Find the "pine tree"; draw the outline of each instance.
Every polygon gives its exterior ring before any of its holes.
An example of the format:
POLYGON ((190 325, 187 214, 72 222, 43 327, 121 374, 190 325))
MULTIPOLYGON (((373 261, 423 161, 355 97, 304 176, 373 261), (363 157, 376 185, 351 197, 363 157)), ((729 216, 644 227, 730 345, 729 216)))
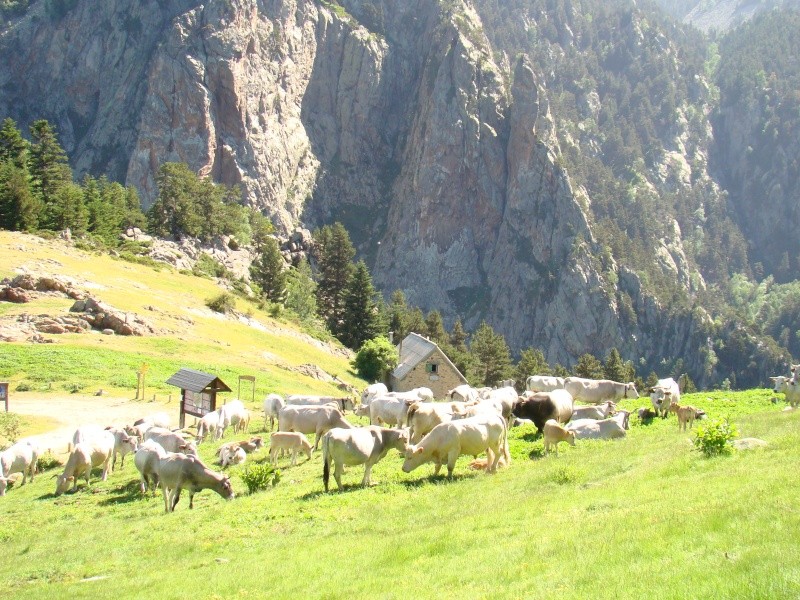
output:
POLYGON ((415 307, 408 310, 406 314, 405 322, 408 332, 412 332, 424 335, 427 330, 427 326, 422 311, 418 308, 415 307))
POLYGON ((33 230, 37 227, 42 206, 40 200, 34 196, 30 188, 28 173, 25 167, 18 167, 11 161, 0 162, 0 228, 15 230, 33 230))
POLYGON ((290 268, 287 273, 286 294, 285 304, 286 308, 293 311, 302 321, 309 321, 313 320, 317 313, 316 294, 316 285, 313 280, 311 268, 308 262, 303 260, 294 268, 290 268))
POLYGON ((252 263, 250 269, 251 278, 261 289, 264 298, 273 303, 283 303, 286 296, 287 279, 285 269, 285 262, 279 249, 277 241, 273 238, 267 238, 259 249, 260 254, 252 263))
POLYGON ((398 342, 406 336, 409 330, 406 324, 408 308, 406 302, 405 294, 400 290, 395 290, 392 294, 388 310, 389 319, 388 326, 388 330, 392 332, 394 341, 398 342))
POLYGON ((520 360, 516 366, 514 372, 513 377, 516 383, 515 386, 517 390, 521 392, 525 389, 527 378, 532 375, 549 375, 551 370, 541 350, 530 348, 522 351, 520 360))
POLYGON ((24 139, 14 120, 10 118, 6 118, 3 122, 0 128, 0 163, 9 162, 18 168, 27 170, 28 150, 29 146, 28 142, 24 139))
POLYGON ((460 318, 457 318, 450 334, 450 343, 452 347, 461 352, 466 352, 467 350, 466 341, 468 336, 464 329, 460 318))
POLYGON ((61 230, 69 228, 75 234, 82 234, 87 231, 88 223, 88 213, 84 204, 84 195, 83 190, 78 184, 69 183, 59 187, 44 208, 45 223, 49 229, 61 230))
POLYGON ((176 238, 182 235, 197 236, 200 230, 200 218, 195 211, 193 198, 198 184, 198 177, 183 163, 167 163, 162 164, 155 178, 159 193, 158 197, 147 213, 150 233, 162 237, 172 237, 176 238))
POLYGON ((573 370, 575 376, 592 379, 604 379, 604 374, 603 365, 594 355, 587 353, 580 356, 573 370))
POLYGON ((473 336, 470 347, 470 351, 475 361, 473 372, 473 379, 476 384, 490 386, 495 386, 501 381, 509 377, 511 370, 511 361, 510 352, 503 336, 496 333, 484 320, 473 336))
MULTIPOLYGON (((72 182, 72 174, 68 163, 66 154, 58 142, 56 134, 51 125, 45 120, 37 120, 29 127, 33 142, 30 149, 29 158, 29 169, 32 180, 31 185, 33 193, 44 203, 44 226, 51 229, 58 229, 63 228, 50 219, 59 219, 63 222, 66 214, 70 211, 70 207, 63 207, 52 206, 57 202, 64 203, 65 198, 56 199, 56 195, 61 188, 72 182)), ((72 190, 66 194, 72 195, 72 190)))
POLYGON ((612 347, 607 356, 603 368, 604 378, 607 379, 618 382, 627 382, 633 379, 626 379, 626 369, 619 352, 615 347, 612 347))
POLYGON ((349 288, 353 272, 352 260, 355 255, 355 250, 343 225, 337 222, 332 225, 321 228, 315 237, 317 244, 318 270, 317 297, 318 308, 329 330, 338 337, 342 333, 344 306, 345 297, 349 288))
POLYGON ((431 310, 425 318, 426 328, 426 336, 440 346, 444 345, 450 340, 445 330, 441 314, 435 310, 431 310))
POLYGON ((338 337, 344 345, 354 350, 359 349, 364 342, 378 336, 382 329, 377 308, 376 293, 367 266, 363 261, 359 261, 355 266, 351 281, 345 297, 342 328, 338 337))

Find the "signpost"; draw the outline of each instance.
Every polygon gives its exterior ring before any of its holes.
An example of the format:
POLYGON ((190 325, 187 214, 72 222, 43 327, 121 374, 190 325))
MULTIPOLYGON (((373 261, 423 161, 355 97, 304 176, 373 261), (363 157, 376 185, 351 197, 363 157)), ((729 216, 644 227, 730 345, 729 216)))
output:
POLYGON ((137 390, 135 399, 139 399, 139 391, 141 386, 141 397, 144 401, 145 395, 145 376, 150 366, 146 363, 142 363, 141 367, 137 373, 137 390))
POLYGON ((255 377, 247 375, 239 375, 239 381, 237 393, 237 397, 241 400, 241 383, 244 379, 244 381, 249 381, 252 385, 252 399, 254 402, 255 396, 255 377))
POLYGON ((0 382, 0 401, 3 401, 5 405, 5 412, 9 411, 8 403, 9 403, 9 382, 0 382))

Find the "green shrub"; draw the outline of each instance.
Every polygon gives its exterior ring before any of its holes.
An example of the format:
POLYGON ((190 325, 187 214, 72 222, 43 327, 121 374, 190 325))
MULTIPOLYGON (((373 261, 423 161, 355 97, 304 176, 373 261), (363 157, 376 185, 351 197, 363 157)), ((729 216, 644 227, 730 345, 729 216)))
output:
POLYGON ((16 387, 16 391, 21 392, 31 391, 33 389, 31 384, 28 382, 23 381, 19 383, 18 383, 16 387))
POLYGON ((168 265, 166 264, 155 260, 149 256, 137 255, 127 251, 123 251, 118 253, 118 258, 124 261, 150 267, 157 271, 161 270, 168 265))
POLYGON ((221 263, 205 252, 201 252, 196 262, 192 268, 192 273, 197 276, 207 278, 231 278, 231 272, 221 263))
POLYGON ((4 438, 12 442, 15 442, 19 436, 21 431, 21 420, 20 416, 14 413, 0 413, 0 438, 4 438))
POLYGON ((41 472, 49 470, 60 467, 64 464, 57 458, 57 457, 48 450, 37 458, 37 472, 41 472))
POLYGON ((368 381, 378 381, 382 379, 397 366, 399 358, 396 347, 385 337, 377 337, 365 342, 358 351, 351 364, 360 377, 368 381))
POLYGON ((223 292, 217 296, 206 301, 206 306, 212 310, 219 313, 226 314, 234 311, 236 306, 235 301, 235 297, 231 294, 227 292, 223 292))
POLYGON ((725 454, 729 454, 733 451, 732 441, 738 434, 736 427, 726 419, 721 420, 699 425, 696 431, 694 443, 695 447, 707 457, 715 456, 725 454))
POLYGON ((75 394, 80 392, 82 388, 81 385, 73 382, 71 383, 65 383, 64 385, 64 389, 68 392, 72 394, 75 394))
POLYGON ((281 475, 280 470, 273 468, 270 464, 264 463, 252 463, 243 470, 240 476, 251 494, 275 485, 280 481, 281 475))

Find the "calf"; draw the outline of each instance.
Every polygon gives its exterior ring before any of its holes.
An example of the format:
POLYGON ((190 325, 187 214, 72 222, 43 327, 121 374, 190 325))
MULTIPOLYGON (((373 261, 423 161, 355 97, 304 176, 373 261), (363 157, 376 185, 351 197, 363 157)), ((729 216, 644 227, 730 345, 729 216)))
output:
POLYGON ((544 449, 546 454, 549 453, 550 449, 554 447, 556 455, 558 455, 558 442, 565 441, 575 447, 575 440, 576 436, 574 431, 569 431, 554 419, 550 419, 545 423, 543 432, 544 442, 544 449))
POLYGON ((272 431, 277 420, 279 412, 285 405, 284 399, 278 394, 273 393, 266 396, 263 403, 264 419, 265 417, 264 426, 265 430, 267 430, 267 422, 269 419, 269 427, 268 431, 272 431))
POLYGON ((69 482, 73 481, 72 492, 76 491, 78 478, 84 475, 88 487, 91 469, 102 465, 103 469, 101 478, 104 482, 107 478, 115 443, 114 435, 104 430, 103 434, 93 437, 90 441, 78 443, 72 450, 65 465, 64 471, 57 479, 56 496, 63 494, 69 486, 69 482))
POLYGON ((341 429, 335 428, 329 431, 324 435, 322 444, 323 460, 323 481, 325 492, 329 491, 330 464, 335 463, 334 476, 339 491, 342 490, 341 476, 345 465, 350 466, 364 464, 365 470, 362 482, 363 487, 369 486, 371 482, 371 468, 384 457, 392 447, 404 452, 408 439, 408 433, 404 430, 393 429, 371 426, 362 428, 350 429, 341 429))
POLYGON ((220 463, 223 468, 230 465, 235 465, 243 463, 246 459, 246 452, 239 446, 224 447, 220 454, 220 463))
POLYGON ((408 445, 405 450, 405 460, 402 467, 403 471, 407 473, 412 471, 422 464, 433 461, 435 465, 434 475, 438 475, 443 462, 447 461, 448 475, 451 479, 457 458, 462 454, 476 457, 485 451, 488 459, 487 473, 494 473, 502 456, 508 464, 510 460, 507 443, 507 429, 505 419, 496 415, 483 415, 472 418, 452 421, 438 425, 416 445, 408 445))
POLYGON ((679 431, 687 431, 687 425, 690 430, 697 415, 697 409, 691 406, 682 406, 676 403, 672 403, 669 410, 677 415, 678 425, 679 431))
POLYGON ((295 432, 276 432, 271 435, 271 441, 269 451, 271 461, 273 465, 277 465, 277 459, 279 451, 286 450, 292 453, 291 465, 296 465, 298 452, 304 452, 310 461, 311 460, 313 451, 311 444, 303 433, 295 432))
POLYGON ((145 432, 145 440, 153 440, 159 444, 168 452, 176 452, 184 453, 196 456, 197 452, 196 446, 193 442, 186 440, 182 435, 162 428, 154 427, 145 432))
POLYGON ((125 429, 114 427, 109 427, 105 430, 114 435, 115 441, 112 457, 111 471, 113 472, 118 454, 121 456, 121 467, 124 467, 125 456, 130 453, 135 453, 139 444, 139 440, 137 437, 128 435, 125 429))
POLYGON ((169 453, 164 457, 159 459, 157 468, 158 476, 164 499, 165 507, 165 512, 173 512, 179 500, 182 489, 188 489, 190 501, 189 508, 193 509, 193 497, 196 492, 205 489, 211 489, 227 500, 234 498, 234 494, 229 477, 209 469, 195 456, 186 455, 181 453, 169 453))
POLYGON ((134 456, 134 463, 140 474, 140 487, 142 494, 146 493, 149 486, 155 494, 155 489, 158 484, 158 460, 165 457, 167 453, 161 445, 152 440, 147 440, 139 446, 134 456))
POLYGON ((218 458, 222 461, 223 452, 226 452, 232 455, 236 448, 240 448, 247 454, 254 452, 263 447, 263 439, 260 437, 254 437, 249 440, 233 441, 224 444, 218 449, 217 454, 218 458))
POLYGON ((202 443, 209 434, 211 434, 215 440, 218 439, 217 433, 222 419, 221 408, 208 413, 202 417, 198 423, 197 433, 196 437, 198 445, 202 443))
POLYGON ((607 401, 602 404, 595 406, 578 406, 574 407, 571 420, 574 420, 586 418, 600 420, 607 418, 616 411, 616 404, 611 401, 607 401))
POLYGON ((23 477, 23 486, 27 481, 29 475, 32 483, 36 472, 36 465, 38 458, 38 449, 32 442, 24 441, 20 441, 0 453, 0 496, 4 496, 8 483, 8 479, 12 473, 22 473, 23 477))

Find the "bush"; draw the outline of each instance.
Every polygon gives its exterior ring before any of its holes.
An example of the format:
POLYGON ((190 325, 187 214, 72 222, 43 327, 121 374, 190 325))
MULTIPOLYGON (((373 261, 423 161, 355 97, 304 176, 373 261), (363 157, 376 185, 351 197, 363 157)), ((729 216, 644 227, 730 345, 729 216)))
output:
POLYGON ((281 475, 280 471, 273 468, 270 464, 264 463, 252 463, 243 470, 240 476, 247 487, 250 494, 257 492, 255 491, 263 490, 275 485, 280 481, 281 475))
POLYGON ((227 292, 223 292, 217 296, 206 301, 206 306, 212 310, 219 313, 225 314, 233 312, 235 309, 235 297, 231 294, 227 292))
POLYGON ((53 454, 49 450, 37 458, 37 472, 41 472, 56 468, 61 467, 63 463, 53 454))
POLYGON ((694 442, 695 447, 707 457, 715 456, 725 454, 729 454, 733 451, 732 441, 738 434, 736 427, 726 419, 699 425, 696 431, 696 436, 694 442))
POLYGON ((27 382, 23 381, 16 385, 16 391, 21 392, 31 391, 33 389, 31 384, 27 382))
POLYGON ((368 381, 376 381, 383 380, 384 376, 398 365, 398 353, 396 348, 386 337, 377 337, 365 342, 358 351, 352 362, 352 365, 360 377, 368 381))
POLYGON ((15 443, 21 432, 21 420, 20 416, 14 413, 0 413, 0 437, 15 443))
POLYGON ((231 274, 224 265, 205 252, 201 252, 195 264, 192 268, 192 273, 197 276, 208 278, 230 278, 231 274))

